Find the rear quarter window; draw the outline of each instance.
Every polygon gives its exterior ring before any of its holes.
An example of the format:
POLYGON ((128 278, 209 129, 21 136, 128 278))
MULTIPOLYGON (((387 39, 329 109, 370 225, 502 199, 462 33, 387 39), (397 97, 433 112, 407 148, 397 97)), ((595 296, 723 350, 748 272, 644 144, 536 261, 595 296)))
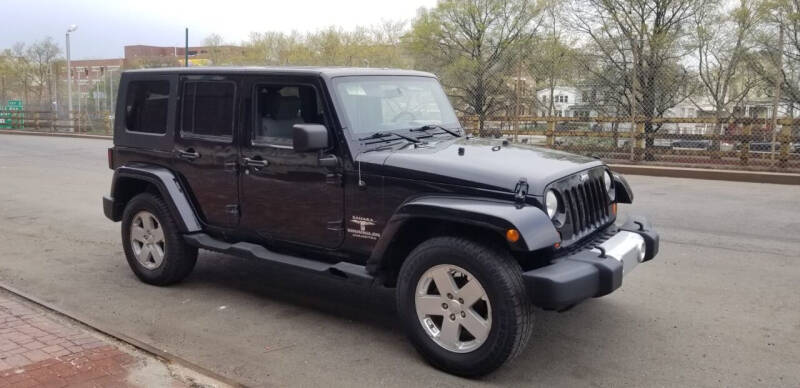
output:
POLYGON ((154 134, 165 134, 167 130, 168 119, 170 84, 168 80, 159 81, 133 81, 128 84, 126 96, 125 115, 125 126, 127 131, 134 132, 154 134))

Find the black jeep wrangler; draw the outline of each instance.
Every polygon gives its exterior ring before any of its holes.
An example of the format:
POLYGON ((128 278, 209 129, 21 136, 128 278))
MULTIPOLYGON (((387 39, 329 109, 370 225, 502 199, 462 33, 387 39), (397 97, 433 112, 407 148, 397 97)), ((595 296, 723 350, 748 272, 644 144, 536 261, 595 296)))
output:
POLYGON ((252 68, 186 68, 127 71, 122 74, 114 128, 114 147, 108 150, 109 167, 115 170, 110 195, 102 199, 106 217, 121 222, 122 242, 129 266, 143 282, 163 286, 183 280, 193 269, 199 248, 240 256, 371 286, 397 287, 397 310, 412 343, 431 364, 451 373, 472 377, 488 373, 521 352, 531 334, 533 306, 562 311, 586 299, 612 293, 636 265, 655 257, 660 239, 645 219, 636 217, 616 225, 617 203, 630 203, 634 197, 626 181, 598 160, 551 150, 467 136, 434 74, 415 71, 331 68, 252 68))

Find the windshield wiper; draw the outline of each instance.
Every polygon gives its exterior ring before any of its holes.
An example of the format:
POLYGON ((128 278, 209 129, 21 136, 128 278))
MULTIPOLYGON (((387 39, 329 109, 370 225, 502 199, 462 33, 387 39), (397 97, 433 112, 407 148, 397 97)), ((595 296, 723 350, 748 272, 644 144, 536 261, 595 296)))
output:
POLYGON ((411 132, 422 131, 426 131, 435 129, 439 129, 447 133, 456 137, 461 137, 461 134, 452 130, 446 128, 440 125, 436 124, 428 124, 423 126, 408 130, 411 132))
POLYGON ((384 132, 380 131, 382 132, 377 132, 369 136, 359 138, 359 141, 374 139, 380 139, 391 136, 396 136, 416 144, 421 142, 420 140, 414 137, 409 136, 405 135, 395 132, 384 132))

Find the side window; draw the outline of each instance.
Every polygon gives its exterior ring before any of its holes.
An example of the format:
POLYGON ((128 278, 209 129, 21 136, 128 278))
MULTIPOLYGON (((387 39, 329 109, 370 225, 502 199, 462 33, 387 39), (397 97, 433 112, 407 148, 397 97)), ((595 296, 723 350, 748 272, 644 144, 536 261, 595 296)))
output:
POLYGON ((232 138, 234 126, 234 108, 235 84, 231 82, 201 81, 184 82, 181 115, 181 135, 224 138, 232 138))
POLYGON ((314 88, 306 85, 256 85, 256 114, 252 139, 254 144, 292 145, 292 129, 295 124, 308 123, 324 124, 321 101, 314 88))
POLYGON ((127 131, 136 132, 158 134, 165 134, 167 126, 167 118, 170 86, 169 81, 131 81, 127 87, 125 113, 125 124, 127 131))

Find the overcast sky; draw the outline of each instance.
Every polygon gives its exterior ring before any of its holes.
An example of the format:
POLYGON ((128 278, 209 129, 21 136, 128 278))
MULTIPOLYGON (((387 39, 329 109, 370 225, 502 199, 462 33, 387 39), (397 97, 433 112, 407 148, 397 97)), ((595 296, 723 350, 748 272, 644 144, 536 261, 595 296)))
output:
POLYGON ((49 35, 64 49, 65 30, 70 23, 80 26, 71 36, 72 59, 123 57, 123 46, 135 44, 162 45, 183 45, 184 27, 190 28, 189 45, 199 45, 209 33, 219 33, 226 42, 237 43, 247 39, 250 32, 276 31, 313 31, 335 24, 349 30, 358 25, 370 26, 385 20, 409 20, 414 17, 418 8, 435 6, 436 0, 263 0, 259 1, 233 0, 2 0, 2 26, 0 33, 0 50, 11 47, 15 42, 31 43, 49 35))

